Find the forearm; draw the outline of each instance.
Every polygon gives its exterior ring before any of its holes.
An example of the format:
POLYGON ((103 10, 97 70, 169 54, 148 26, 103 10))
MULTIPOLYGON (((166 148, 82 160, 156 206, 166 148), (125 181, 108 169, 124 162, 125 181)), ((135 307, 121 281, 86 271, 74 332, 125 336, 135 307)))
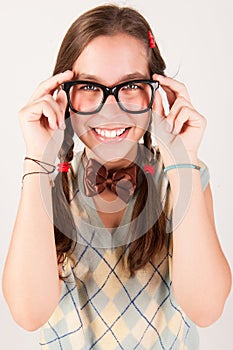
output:
MULTIPOLYGON (((20 203, 11 241, 8 255, 5 266, 3 277, 3 289, 6 300, 17 323, 26 328, 36 328, 46 322, 59 299, 59 281, 52 215, 52 211, 51 188, 48 175, 41 175, 36 174, 25 176, 24 183, 20 203)), ((39 170, 32 165, 26 165, 25 172, 39 170)))
POLYGON ((181 186, 179 186, 178 170, 171 170, 169 176, 174 203, 176 203, 173 215, 174 219, 172 273, 174 295, 177 301, 191 319, 198 324, 204 326, 209 324, 216 320, 221 314, 226 298, 230 290, 231 282, 231 275, 229 267, 220 246, 214 226, 210 219, 203 194, 199 172, 197 170, 185 169, 179 170, 181 186), (187 191, 187 187, 182 186, 182 181, 188 181, 190 190, 192 191, 187 191), (191 183, 190 181, 190 173, 192 173, 191 183))

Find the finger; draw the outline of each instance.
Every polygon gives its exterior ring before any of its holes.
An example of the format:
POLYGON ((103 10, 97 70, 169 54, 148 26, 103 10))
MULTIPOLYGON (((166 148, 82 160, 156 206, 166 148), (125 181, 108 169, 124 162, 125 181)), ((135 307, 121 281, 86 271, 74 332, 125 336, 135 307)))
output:
POLYGON ((168 88, 164 86, 163 89, 165 92, 166 93, 169 106, 169 108, 173 108, 172 107, 174 103, 177 98, 176 94, 168 88))
POLYGON ((65 128, 64 118, 65 110, 67 103, 66 95, 64 91, 60 90, 57 95, 56 100, 50 95, 46 95, 43 99, 48 102, 56 113, 57 121, 57 125, 60 129, 64 130, 65 128))
POLYGON ((174 103, 174 98, 181 97, 182 97, 189 101, 190 103, 190 99, 186 86, 182 83, 172 78, 161 76, 163 75, 154 74, 152 78, 158 80, 160 84, 164 89, 166 91, 168 98, 170 104, 174 103))
MULTIPOLYGON (((164 85, 163 87, 161 83, 160 85, 163 89, 167 96, 167 100, 170 108, 171 108, 173 104, 177 97, 176 96, 175 92, 174 92, 170 89, 165 86, 164 85)), ((160 83, 159 79, 160 80, 162 76, 163 78, 163 76, 156 74, 155 74, 152 76, 154 80, 158 80, 160 83)))
POLYGON ((54 111, 55 111, 57 117, 58 123, 58 127, 59 125, 59 120, 61 119, 62 115, 62 111, 59 104, 54 99, 51 95, 45 95, 47 96, 43 97, 43 101, 47 101, 51 106, 54 111))
POLYGON ((60 90, 58 94, 56 99, 56 103, 59 105, 59 108, 61 112, 59 116, 58 124, 59 128, 64 130, 65 128, 65 121, 64 123, 65 116, 65 112, 67 105, 67 100, 66 93, 62 90, 60 90))
POLYGON ((177 135, 185 131, 187 127, 200 127, 202 123, 202 119, 204 119, 197 111, 193 109, 186 106, 184 106, 181 110, 179 114, 175 120, 174 124, 174 128, 172 133, 175 135, 177 135))
POLYGON ((20 111, 19 115, 20 121, 24 120, 26 122, 36 122, 41 121, 44 117, 48 120, 48 125, 52 130, 56 130, 57 128, 57 115, 56 111, 53 107, 48 101, 45 100, 41 101, 41 100, 35 102, 29 106, 28 105, 20 111))
POLYGON ((30 101, 36 100, 48 94, 50 94, 52 95, 57 88, 64 82, 70 80, 73 76, 74 73, 72 71, 68 70, 66 71, 53 76, 50 78, 42 82, 34 93, 30 99, 30 101))
POLYGON ((167 117, 167 121, 168 125, 167 127, 170 132, 172 132, 174 125, 176 119, 182 109, 182 108, 187 107, 193 109, 193 107, 190 102, 185 99, 182 97, 178 97, 175 101, 167 117))

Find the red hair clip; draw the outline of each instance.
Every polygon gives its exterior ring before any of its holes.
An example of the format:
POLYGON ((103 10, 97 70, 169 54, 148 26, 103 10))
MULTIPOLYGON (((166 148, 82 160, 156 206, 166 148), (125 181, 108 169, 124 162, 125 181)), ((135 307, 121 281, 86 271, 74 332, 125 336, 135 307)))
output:
POLYGON ((58 172, 68 172, 68 169, 69 171, 71 165, 70 164, 69 162, 61 162, 63 163, 59 163, 58 166, 58 172))
POLYGON ((154 175, 154 173, 155 171, 153 166, 151 165, 145 165, 143 168, 145 172, 150 174, 153 175, 154 175))
POLYGON ((149 30, 148 29, 148 34, 149 44, 150 48, 155 48, 156 47, 154 37, 151 31, 149 30))

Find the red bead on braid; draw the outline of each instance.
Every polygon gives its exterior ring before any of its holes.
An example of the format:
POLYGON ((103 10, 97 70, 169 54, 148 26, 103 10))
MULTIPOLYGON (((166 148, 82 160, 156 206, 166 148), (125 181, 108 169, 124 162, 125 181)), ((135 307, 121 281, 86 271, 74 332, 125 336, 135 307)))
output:
POLYGON ((155 171, 154 167, 152 165, 148 164, 143 167, 143 168, 145 172, 150 174, 153 175, 154 175, 155 171))
POLYGON ((156 47, 154 37, 151 32, 152 31, 148 30, 148 34, 149 44, 150 48, 155 48, 156 47))
POLYGON ((68 172, 70 168, 70 163, 68 162, 61 162, 63 163, 59 163, 58 166, 58 172, 68 172))

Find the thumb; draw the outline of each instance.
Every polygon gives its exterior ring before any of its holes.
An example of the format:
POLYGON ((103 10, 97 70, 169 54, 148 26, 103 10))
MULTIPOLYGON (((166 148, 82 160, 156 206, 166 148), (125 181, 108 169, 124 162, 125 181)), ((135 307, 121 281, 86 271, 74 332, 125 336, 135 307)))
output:
POLYGON ((61 90, 57 93, 56 101, 59 106, 59 108, 61 112, 59 120, 59 127, 63 129, 64 129, 65 125, 65 121, 64 123, 65 117, 65 113, 68 101, 67 102, 67 97, 65 91, 61 90))
POLYGON ((155 93, 155 98, 153 103, 152 110, 157 114, 162 117, 165 117, 165 113, 163 104, 162 99, 162 97, 159 91, 157 89, 155 93))
POLYGON ((67 104, 68 103, 66 94, 64 90, 60 89, 57 94, 56 101, 59 105, 62 111, 65 111, 67 104))
POLYGON ((57 95, 56 99, 56 103, 57 102, 59 106, 61 111, 63 114, 64 115, 66 108, 68 102, 67 99, 65 91, 61 90, 60 90, 57 95))
POLYGON ((169 130, 166 116, 164 108, 163 101, 161 94, 158 90, 156 90, 155 95, 155 97, 152 109, 153 110, 152 117, 153 122, 155 129, 155 138, 157 142, 160 146, 169 144, 172 140, 173 135, 170 134, 169 130))
POLYGON ((165 116, 166 118, 165 113, 162 101, 162 97, 159 91, 157 90, 156 89, 155 96, 155 97, 152 108, 153 114, 152 114, 154 122, 154 123, 156 126, 162 123, 163 122, 164 124, 165 116))

